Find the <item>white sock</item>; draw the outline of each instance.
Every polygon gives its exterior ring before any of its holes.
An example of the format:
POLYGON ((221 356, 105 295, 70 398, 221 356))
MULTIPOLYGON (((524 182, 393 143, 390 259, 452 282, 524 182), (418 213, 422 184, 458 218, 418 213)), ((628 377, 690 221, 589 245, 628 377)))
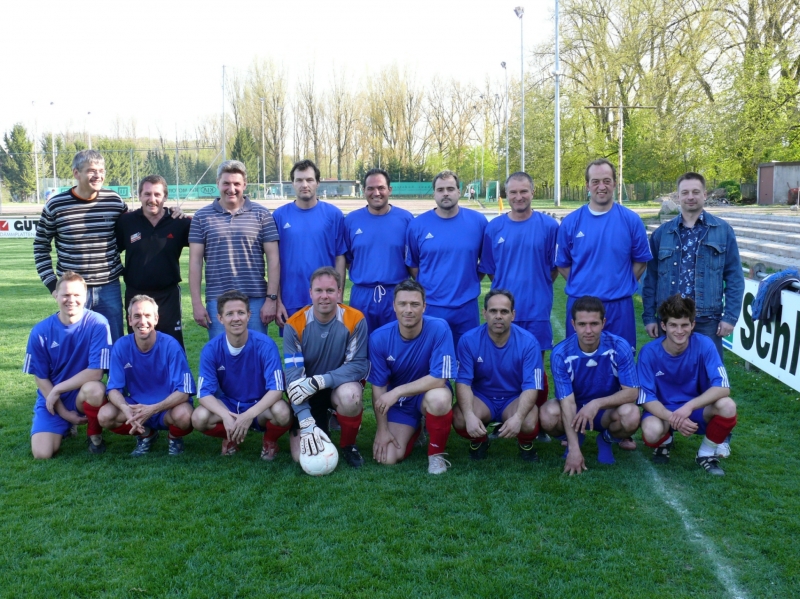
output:
POLYGON ((673 436, 671 435, 659 446, 661 447, 665 446, 673 442, 673 436))
POLYGON ((698 457, 703 457, 712 456, 716 454, 716 449, 718 444, 713 442, 708 439, 708 437, 704 437, 701 445, 698 451, 698 457))

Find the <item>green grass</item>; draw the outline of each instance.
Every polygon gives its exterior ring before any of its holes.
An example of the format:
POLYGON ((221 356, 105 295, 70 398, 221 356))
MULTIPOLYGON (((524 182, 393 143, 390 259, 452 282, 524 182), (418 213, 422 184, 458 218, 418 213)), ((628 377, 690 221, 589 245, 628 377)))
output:
MULTIPOLYGON (((220 458, 219 441, 195 433, 186 438, 186 455, 169 459, 162 439, 143 460, 129 459, 133 440, 105 433, 109 450, 104 456, 89 456, 82 439, 67 439, 56 459, 38 463, 30 457, 29 428, 35 389, 32 377, 20 373, 28 332, 33 324, 55 310, 55 305, 35 274, 30 240, 3 240, 0 245, 0 446, 2 453, 0 541, 0 597, 368 597, 726 597, 708 543, 729 568, 740 590, 750 597, 791 597, 800 589, 800 498, 800 464, 794 447, 800 395, 762 372, 745 372, 741 360, 728 353, 727 364, 740 415, 725 479, 712 478, 692 463, 699 439, 679 439, 671 465, 654 470, 643 447, 633 453, 617 452, 617 466, 598 466, 591 436, 586 445, 588 472, 579 477, 564 477, 559 444, 539 445, 541 464, 530 465, 517 460, 514 442, 495 442, 486 462, 470 463, 464 440, 452 434, 448 448, 453 466, 444 476, 429 477, 423 450, 396 467, 380 467, 371 462, 357 472, 342 465, 333 475, 319 479, 305 476, 291 460, 286 436, 275 464, 259 461, 259 436, 249 435, 239 456, 220 458), (690 530, 657 490, 657 482, 688 511, 690 530)), ((195 370, 206 332, 190 323, 185 331, 190 362, 195 370)), ((375 426, 367 392, 364 425, 358 440, 363 454, 369 459, 375 426)), ((558 283, 554 321, 564 323, 563 284, 558 283)), ((187 292, 183 313, 191 314, 187 292)))

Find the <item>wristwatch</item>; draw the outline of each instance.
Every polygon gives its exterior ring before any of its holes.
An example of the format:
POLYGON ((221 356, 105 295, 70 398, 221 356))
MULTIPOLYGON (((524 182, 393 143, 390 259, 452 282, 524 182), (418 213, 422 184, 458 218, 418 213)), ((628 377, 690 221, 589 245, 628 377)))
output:
POLYGON ((276 294, 269 294, 265 296, 267 297, 265 298, 275 301, 277 301, 278 297, 276 294))

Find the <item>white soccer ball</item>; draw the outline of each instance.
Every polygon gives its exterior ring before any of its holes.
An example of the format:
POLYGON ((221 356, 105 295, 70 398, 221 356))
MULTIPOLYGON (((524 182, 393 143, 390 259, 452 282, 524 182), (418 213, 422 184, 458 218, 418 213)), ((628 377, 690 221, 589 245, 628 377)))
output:
POLYGON ((339 455, 337 447, 331 442, 323 440, 324 449, 315 455, 305 454, 301 453, 300 458, 300 464, 303 471, 312 476, 323 476, 329 474, 334 471, 338 463, 339 455))

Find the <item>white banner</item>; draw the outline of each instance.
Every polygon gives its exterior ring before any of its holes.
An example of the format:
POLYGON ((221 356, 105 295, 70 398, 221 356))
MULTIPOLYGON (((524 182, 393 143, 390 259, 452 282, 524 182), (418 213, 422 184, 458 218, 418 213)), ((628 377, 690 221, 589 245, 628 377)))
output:
POLYGON ((793 290, 783 291, 781 295, 782 308, 780 322, 759 320, 755 322, 752 318, 752 304, 758 292, 758 282, 746 278, 742 312, 732 334, 723 340, 723 345, 750 363, 796 390, 800 390, 800 375, 798 371, 800 352, 800 294, 793 290))
POLYGON ((0 215, 0 238, 31 238, 35 237, 36 229, 36 225, 39 219, 38 217, 34 218, 4 218, 0 215))

